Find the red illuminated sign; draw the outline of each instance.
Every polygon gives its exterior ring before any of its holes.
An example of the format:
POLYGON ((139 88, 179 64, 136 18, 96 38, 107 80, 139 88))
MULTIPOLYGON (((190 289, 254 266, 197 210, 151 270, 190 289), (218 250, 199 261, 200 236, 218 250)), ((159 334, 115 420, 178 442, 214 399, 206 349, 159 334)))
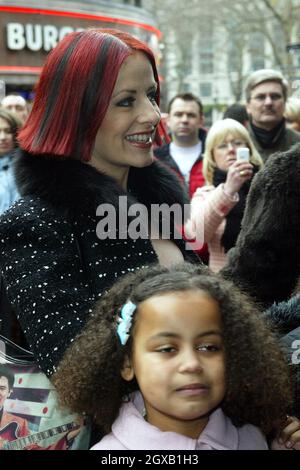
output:
POLYGON ((82 19, 89 20, 93 20, 105 22, 110 22, 116 24, 122 24, 126 25, 141 28, 155 33, 160 39, 162 35, 161 31, 154 27, 154 26, 132 20, 123 19, 123 18, 112 17, 94 14, 81 13, 77 12, 63 11, 42 9, 21 7, 16 7, 0 6, 0 11, 10 12, 11 13, 34 14, 54 16, 60 16, 65 17, 82 19))

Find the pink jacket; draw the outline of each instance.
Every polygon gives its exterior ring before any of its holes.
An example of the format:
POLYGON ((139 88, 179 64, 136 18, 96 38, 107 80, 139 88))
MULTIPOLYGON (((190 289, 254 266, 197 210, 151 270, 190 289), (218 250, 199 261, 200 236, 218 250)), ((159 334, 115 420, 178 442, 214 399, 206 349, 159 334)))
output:
POLYGON ((203 232, 202 237, 204 242, 208 244, 209 254, 209 266, 213 272, 217 272, 225 265, 227 256, 221 244, 221 239, 225 229, 226 220, 226 216, 239 200, 237 193, 235 198, 228 195, 223 190, 224 185, 220 184, 218 187, 210 186, 205 186, 197 190, 194 195, 191 202, 191 219, 188 223, 186 229, 189 236, 196 237, 196 231, 200 227, 203 232))
POLYGON ((139 392, 133 395, 133 401, 124 404, 121 409, 118 417, 112 427, 112 432, 104 437, 99 443, 93 446, 91 450, 206 450, 267 450, 268 448, 265 437, 257 427, 248 424, 238 428, 234 426, 229 418, 224 415, 223 411, 219 408, 211 414, 207 425, 197 440, 172 432, 163 432, 145 421, 142 415, 142 411, 144 407, 143 400, 139 392))

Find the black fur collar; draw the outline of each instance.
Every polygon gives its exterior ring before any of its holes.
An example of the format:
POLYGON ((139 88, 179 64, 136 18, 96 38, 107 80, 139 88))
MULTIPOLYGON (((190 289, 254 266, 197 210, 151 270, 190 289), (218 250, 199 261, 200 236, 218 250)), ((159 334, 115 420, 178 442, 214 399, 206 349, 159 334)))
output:
POLYGON ((283 333, 287 333, 292 330, 300 326, 300 293, 287 301, 276 304, 274 304, 266 311, 264 315, 268 322, 275 326, 283 333))
POLYGON ((91 210, 94 214, 97 206, 103 203, 112 203, 116 208, 118 204, 118 197, 122 195, 128 195, 128 205, 138 202, 145 204, 148 208, 152 204, 160 204, 165 203, 171 205, 175 203, 182 205, 189 202, 181 184, 175 173, 170 171, 162 163, 155 161, 150 166, 143 168, 131 168, 128 181, 129 193, 125 192, 112 178, 101 173, 89 165, 76 160, 66 159, 42 155, 34 155, 18 150, 15 162, 15 172, 17 185, 21 196, 33 196, 41 198, 60 210, 70 215, 91 210))

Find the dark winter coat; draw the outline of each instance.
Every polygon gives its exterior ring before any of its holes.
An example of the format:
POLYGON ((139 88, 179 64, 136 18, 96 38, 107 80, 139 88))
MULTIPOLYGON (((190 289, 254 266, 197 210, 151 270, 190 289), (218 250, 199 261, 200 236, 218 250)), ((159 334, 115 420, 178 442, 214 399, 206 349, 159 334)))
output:
POLYGON ((295 144, 300 142, 300 133, 286 127, 285 121, 283 121, 282 126, 280 126, 277 133, 274 137, 271 144, 267 148, 263 146, 261 142, 257 138, 253 129, 250 122, 249 130, 250 136, 258 152, 264 161, 265 162, 270 156, 276 152, 283 152, 287 151, 295 144))
MULTIPOLYGON (((187 200, 175 175, 171 174, 158 161, 145 168, 130 168, 128 184, 129 194, 125 193, 112 178, 106 176, 87 164, 74 160, 32 155, 20 152, 16 167, 17 182, 22 198, 0 220, 0 265, 3 273, 9 299, 13 305, 29 345, 46 374, 52 374, 66 348, 83 327, 94 303, 121 275, 158 261, 149 239, 130 239, 100 240, 96 234, 96 226, 100 219, 95 215, 98 204, 109 203, 118 208, 119 196, 128 196, 128 206, 138 201, 149 208, 151 204, 176 203, 184 204, 187 200)), ((174 240, 186 258, 194 255, 185 251, 185 244, 180 240, 174 240)))
POLYGON ((289 363, 293 365, 295 373, 296 383, 296 400, 294 413, 300 418, 300 294, 293 297, 288 301, 275 304, 268 309, 265 314, 265 318, 271 326, 280 337, 280 341, 286 353, 289 363))
POLYGON ((273 303, 288 299, 294 290, 300 273, 300 144, 296 144, 287 152, 275 154, 268 159, 265 166, 254 178, 249 192, 241 230, 235 248, 229 251, 227 264, 221 271, 224 277, 230 279, 266 307, 273 303))

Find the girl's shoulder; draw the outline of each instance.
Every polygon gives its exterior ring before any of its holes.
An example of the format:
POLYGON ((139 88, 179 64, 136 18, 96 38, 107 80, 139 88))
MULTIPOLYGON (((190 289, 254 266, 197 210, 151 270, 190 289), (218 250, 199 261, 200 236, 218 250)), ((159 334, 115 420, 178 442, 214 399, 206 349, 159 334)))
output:
POLYGON ((236 429, 238 430, 239 441, 238 450, 268 450, 268 446, 267 443, 266 438, 262 432, 259 428, 250 424, 246 424, 236 429))
POLYGON ((126 450, 126 447, 115 437, 113 433, 109 433, 101 439, 98 443, 93 446, 90 450, 126 450))
POLYGON ((218 450, 264 450, 268 449, 266 439, 260 429, 251 424, 245 424, 239 427, 235 425, 229 417, 225 414, 221 408, 217 408, 210 416, 207 425, 201 434, 199 440, 199 447, 201 450, 201 444, 208 444, 211 449, 218 450))

